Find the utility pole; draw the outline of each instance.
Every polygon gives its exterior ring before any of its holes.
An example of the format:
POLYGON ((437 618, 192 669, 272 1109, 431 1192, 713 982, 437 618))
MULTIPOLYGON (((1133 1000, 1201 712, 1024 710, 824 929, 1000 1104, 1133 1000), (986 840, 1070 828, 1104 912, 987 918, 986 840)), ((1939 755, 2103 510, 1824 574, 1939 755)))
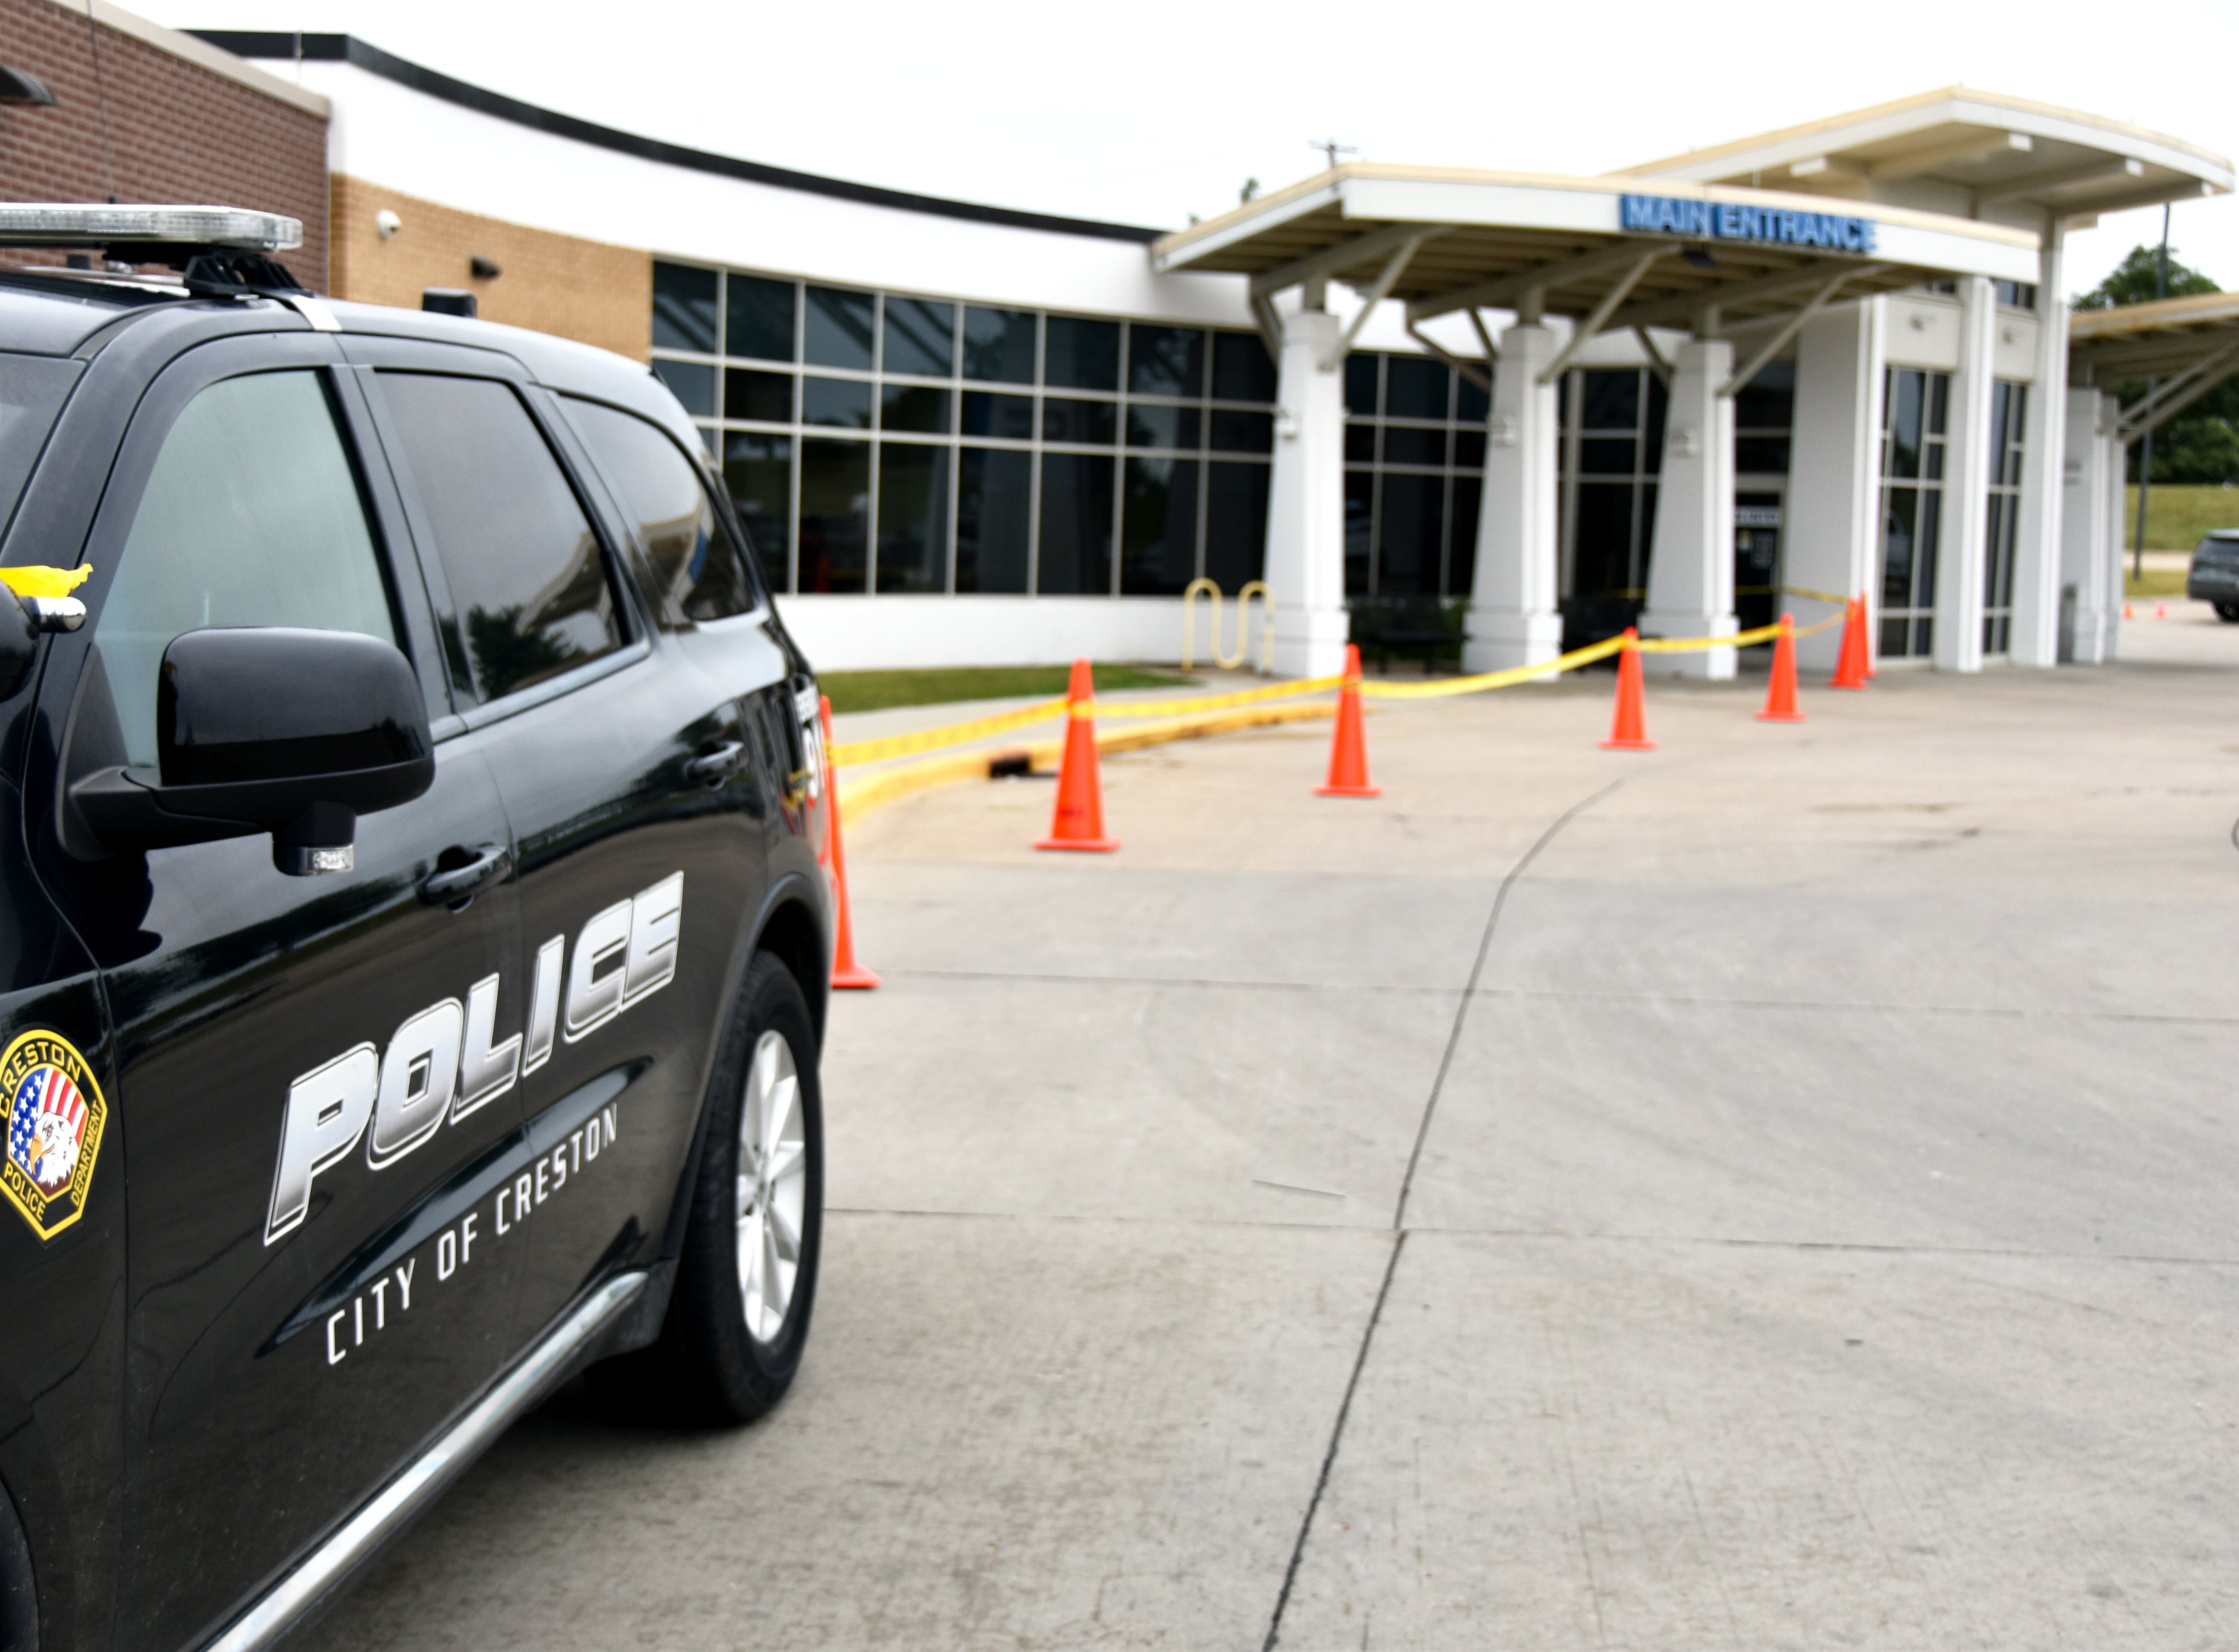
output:
POLYGON ((1357 155, 1360 152, 1356 146, 1343 145, 1332 138, 1319 140, 1309 140, 1309 146, 1323 151, 1326 157, 1328 169, 1333 170, 1338 166, 1339 155, 1357 155))
MULTIPOLYGON (((2142 440, 2139 491, 2134 554, 2133 581, 2142 581, 2148 517, 2148 505, 2153 452, 2153 425, 2149 422, 2142 440)), ((2165 202, 2163 230, 2156 263, 2156 300, 2166 297, 2170 205, 2165 202)), ((2149 404, 2157 388, 2158 378, 2149 378, 2147 398, 2149 404)))

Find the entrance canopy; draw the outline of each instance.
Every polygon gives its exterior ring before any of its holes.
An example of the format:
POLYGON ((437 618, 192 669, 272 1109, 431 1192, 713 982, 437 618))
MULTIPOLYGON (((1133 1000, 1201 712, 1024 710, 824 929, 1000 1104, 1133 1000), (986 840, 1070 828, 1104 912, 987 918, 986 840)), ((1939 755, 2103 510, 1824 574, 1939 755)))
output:
POLYGON ((1961 216, 2037 226, 2050 216, 2073 225, 2102 213, 2230 192, 2236 182, 2229 160, 2163 134, 2083 112, 1967 88, 1950 88, 1631 168, 1633 176, 1757 186, 1810 194, 1823 200, 1892 202, 1961 216))
POLYGON ((1295 286, 1315 309, 1332 280, 1359 289, 1365 299, 1352 335, 1377 302, 1390 296, 1406 302, 1409 328, 1458 310, 1470 313, 1491 355, 1492 341, 1477 311, 1508 309, 1531 322, 1548 314, 1579 317, 1571 350, 1603 330, 1678 327, 1711 335, 1737 322, 1784 315, 1797 324, 1825 303, 1966 275, 2028 282, 2037 276, 2038 237, 2031 232, 1901 208, 1682 182, 1572 177, 1350 163, 1153 242, 1150 254, 1156 271, 1214 270, 1249 275, 1254 308, 1272 348, 1279 330, 1273 295, 1295 286))
POLYGON ((2072 314, 2070 324, 2070 381, 2078 386, 2108 388, 2121 382, 2156 380, 2150 393, 2120 415, 2116 432, 2126 443, 2156 428, 2239 371, 2239 294, 2211 293, 2072 314))

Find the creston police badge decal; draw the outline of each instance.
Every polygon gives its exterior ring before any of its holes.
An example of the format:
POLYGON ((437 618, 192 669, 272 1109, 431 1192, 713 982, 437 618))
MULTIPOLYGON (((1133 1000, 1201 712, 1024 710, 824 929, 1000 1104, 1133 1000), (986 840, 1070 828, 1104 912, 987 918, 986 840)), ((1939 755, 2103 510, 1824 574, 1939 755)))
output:
POLYGON ((50 1031, 35 1031, 17 1036, 0 1056, 0 1094, 8 1108, 5 1157, 0 1157, 0 1189, 43 1239, 50 1238, 76 1221, 83 1211, 106 1121, 106 1105, 88 1064, 70 1041, 50 1031))

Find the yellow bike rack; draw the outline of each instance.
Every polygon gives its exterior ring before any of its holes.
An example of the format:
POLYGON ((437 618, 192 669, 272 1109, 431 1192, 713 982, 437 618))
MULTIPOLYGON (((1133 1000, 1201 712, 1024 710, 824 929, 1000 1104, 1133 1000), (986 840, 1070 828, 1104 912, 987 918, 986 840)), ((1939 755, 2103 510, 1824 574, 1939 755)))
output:
POLYGON ((1195 602, 1201 594, 1211 600, 1210 647, 1216 663, 1225 669, 1239 669, 1246 664, 1250 648, 1250 601, 1255 594, 1261 600, 1261 674, 1272 674, 1272 629, 1270 592, 1265 582, 1255 580, 1244 584, 1237 594, 1239 617, 1234 654, 1225 653, 1221 647, 1221 614, 1224 595, 1217 583, 1202 576, 1192 581, 1184 592, 1184 623, 1180 665, 1186 672, 1193 667, 1195 602))

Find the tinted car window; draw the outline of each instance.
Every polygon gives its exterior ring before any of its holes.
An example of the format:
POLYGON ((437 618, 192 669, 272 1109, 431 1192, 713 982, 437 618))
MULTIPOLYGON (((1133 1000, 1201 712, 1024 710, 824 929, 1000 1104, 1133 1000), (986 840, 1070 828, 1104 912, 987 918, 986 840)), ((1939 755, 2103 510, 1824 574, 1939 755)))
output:
POLYGON ((668 435, 645 420, 601 405, 570 400, 568 411, 602 471, 621 491, 622 504, 638 527, 661 587, 676 609, 693 620, 710 620, 749 612, 754 606, 754 592, 735 549, 721 527, 697 469, 668 435))
POLYGON ((250 375, 210 385, 193 398, 166 435, 137 508, 95 634, 121 720, 128 762, 155 766, 156 684, 163 649, 181 633, 211 627, 286 626, 362 633, 395 643, 390 607, 357 482, 319 374, 300 369, 250 375))
POLYGON ((542 436, 512 389, 493 380, 386 372, 381 377, 463 632, 476 694, 486 703, 596 659, 619 647, 622 638, 602 554, 582 508, 542 436))

